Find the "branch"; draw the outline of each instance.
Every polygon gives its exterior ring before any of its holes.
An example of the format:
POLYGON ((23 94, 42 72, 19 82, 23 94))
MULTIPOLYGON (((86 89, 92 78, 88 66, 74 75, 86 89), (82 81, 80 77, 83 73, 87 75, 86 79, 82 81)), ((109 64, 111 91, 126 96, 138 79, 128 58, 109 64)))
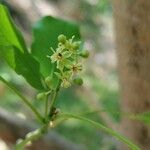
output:
MULTIPOLYGON (((22 138, 28 133, 37 129, 38 127, 37 125, 25 120, 23 120, 12 113, 10 113, 5 110, 1 108, 0 109, 0 138, 10 145, 10 143, 13 144, 15 144, 16 140, 20 138, 22 138)), ((38 140, 32 144, 29 148, 31 150, 36 150, 40 148, 44 149, 45 150, 55 149, 56 150, 81 150, 81 148, 77 145, 73 143, 61 136, 55 132, 52 131, 49 133, 41 139, 38 140)))

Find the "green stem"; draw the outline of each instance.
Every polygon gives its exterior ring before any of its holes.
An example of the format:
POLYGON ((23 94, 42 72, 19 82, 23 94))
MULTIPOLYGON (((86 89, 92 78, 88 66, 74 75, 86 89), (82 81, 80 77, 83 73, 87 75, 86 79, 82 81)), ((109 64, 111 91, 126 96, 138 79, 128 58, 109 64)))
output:
POLYGON ((79 115, 86 116, 84 115, 89 115, 99 113, 105 112, 114 114, 118 115, 117 114, 123 115, 121 114, 128 115, 129 115, 129 113, 125 113, 123 112, 110 109, 102 109, 100 110, 94 110, 82 112, 79 113, 79 115))
POLYGON ((79 115, 84 116, 90 115, 98 113, 102 113, 105 112, 117 115, 120 115, 128 118, 129 119, 133 119, 133 120, 137 118, 138 118, 139 115, 134 113, 119 111, 118 111, 110 109, 103 109, 99 110, 95 110, 91 111, 83 112, 78 113, 79 115))
POLYGON ((100 129, 101 129, 107 133, 115 137, 119 140, 126 144, 127 144, 128 147, 132 150, 140 150, 140 148, 136 145, 133 143, 128 139, 117 132, 113 130, 112 129, 105 126, 99 123, 89 119, 82 116, 80 116, 72 114, 60 114, 62 115, 58 116, 58 120, 60 118, 70 118, 79 119, 79 120, 87 122, 92 125, 100 129))
POLYGON ((57 96, 58 95, 59 87, 53 92, 51 101, 50 106, 50 111, 49 115, 51 116, 52 114, 52 110, 57 96))
POLYGON ((50 105, 50 110, 51 110, 55 102, 56 96, 57 95, 56 91, 54 91, 52 97, 50 105))
POLYGON ((49 96, 47 94, 45 101, 45 120, 47 118, 48 112, 48 98, 49 96))
POLYGON ((16 93, 16 95, 18 95, 28 107, 32 110, 39 120, 41 122, 43 122, 43 118, 40 114, 29 101, 26 97, 25 97, 12 85, 2 77, 0 75, 0 80, 7 85, 10 89, 16 93))
POLYGON ((27 144, 32 144, 32 142, 38 139, 44 135, 46 133, 47 133, 49 125, 50 124, 47 124, 45 125, 39 129, 38 129, 27 134, 24 140, 20 139, 17 143, 14 148, 14 150, 20 150, 24 149, 27 144))

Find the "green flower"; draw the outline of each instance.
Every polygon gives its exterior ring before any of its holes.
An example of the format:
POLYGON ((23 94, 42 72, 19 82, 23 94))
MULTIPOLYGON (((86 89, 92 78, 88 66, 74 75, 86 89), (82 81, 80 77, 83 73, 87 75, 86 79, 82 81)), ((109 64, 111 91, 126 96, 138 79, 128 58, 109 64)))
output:
POLYGON ((62 51, 58 50, 55 52, 54 53, 50 58, 51 58, 51 61, 52 63, 62 60, 63 57, 61 52, 62 51))
POLYGON ((68 80, 64 78, 62 81, 61 86, 62 87, 67 88, 71 86, 71 84, 68 80))
POLYGON ((79 48, 79 46, 81 42, 73 42, 73 40, 75 36, 74 35, 71 39, 67 40, 65 44, 65 48, 72 53, 76 53, 76 52, 79 48))
POLYGON ((68 62, 67 59, 68 58, 72 55, 67 51, 62 52, 62 50, 61 49, 57 49, 57 51, 49 58, 51 58, 51 62, 54 63, 56 62, 57 64, 57 68, 62 71, 65 66, 67 63, 68 62))
MULTIPOLYGON (((51 59, 51 62, 56 64, 56 68, 57 68, 54 73, 61 82, 61 87, 67 88, 70 87, 74 77, 82 70, 82 65, 79 61, 79 57, 81 54, 81 52, 79 52, 79 48, 81 43, 80 41, 74 41, 74 35, 71 39, 67 39, 65 35, 62 34, 58 36, 58 46, 55 50, 52 48, 50 49, 54 52, 53 53, 51 56, 47 56, 51 59)), ((80 83, 81 85, 81 81, 80 79, 80 83)), ((75 82, 77 80, 76 78, 75 82)))
POLYGON ((67 65, 68 70, 69 69, 74 73, 80 73, 78 72, 82 71, 82 64, 81 63, 77 63, 75 62, 70 65, 67 65))
POLYGON ((72 72, 70 71, 67 71, 63 72, 60 78, 62 81, 61 86, 65 88, 67 88, 71 86, 72 72))

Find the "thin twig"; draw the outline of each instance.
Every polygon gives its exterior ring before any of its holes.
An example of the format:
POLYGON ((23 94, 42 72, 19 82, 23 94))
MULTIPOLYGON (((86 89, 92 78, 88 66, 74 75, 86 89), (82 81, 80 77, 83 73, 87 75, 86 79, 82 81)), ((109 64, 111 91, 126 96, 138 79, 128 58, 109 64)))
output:
POLYGON ((45 101, 45 118, 47 118, 48 112, 48 98, 49 96, 47 94, 45 101))
POLYGON ((43 122, 43 118, 40 114, 35 108, 29 101, 26 97, 25 97, 12 85, 2 77, 0 75, 0 80, 5 84, 15 93, 17 94, 15 95, 18 95, 21 99, 21 101, 22 99, 24 103, 32 110, 39 120, 41 122, 43 122))
POLYGON ((49 125, 50 124, 45 124, 44 126, 39 129, 36 130, 31 132, 26 135, 25 139, 19 139, 16 145, 15 146, 14 150, 21 150, 28 144, 30 144, 34 141, 38 139, 44 135, 46 133, 47 133, 49 125))

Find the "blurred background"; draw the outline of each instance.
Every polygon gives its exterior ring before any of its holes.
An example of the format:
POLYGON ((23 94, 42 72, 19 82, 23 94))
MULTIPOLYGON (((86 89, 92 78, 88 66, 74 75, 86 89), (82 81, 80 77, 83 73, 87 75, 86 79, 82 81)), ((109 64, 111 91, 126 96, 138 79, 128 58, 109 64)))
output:
MULTIPOLYGON (((80 87, 74 86, 66 90, 61 91, 57 102, 58 108, 65 112, 71 112, 76 114, 94 110, 101 110, 101 113, 92 113, 87 116, 111 128, 119 130, 120 116, 121 115, 112 113, 112 110, 119 111, 119 100, 118 77, 116 69, 116 58, 114 40, 114 31, 112 13, 112 8, 109 0, 23 0, 0 0, 0 3, 7 5, 14 20, 17 25, 23 33, 27 44, 30 45, 32 38, 32 24, 42 16, 49 15, 77 22, 80 26, 82 38, 85 42, 84 48, 90 51, 90 56, 84 63, 85 66, 82 74, 84 81, 84 85, 80 87)), ((41 141, 36 142, 38 146, 33 147, 30 149, 40 150, 42 144, 43 150, 51 149, 56 150, 60 149, 63 150, 71 149, 84 150, 116 150, 118 143, 115 139, 101 131, 92 127, 85 123, 75 120, 68 120, 60 125, 50 132, 50 135, 41 141)), ((0 150, 9 150, 17 138, 24 137, 24 134, 36 126, 34 122, 34 117, 30 110, 22 103, 19 98, 2 83, 0 81, 0 150)), ((16 87, 20 89, 22 93, 33 100, 34 104, 42 113, 43 109, 41 106, 42 101, 38 101, 34 100, 37 93, 24 79, 11 70, 3 60, 0 60, 0 74, 4 76, 9 81, 13 83, 16 87)))

